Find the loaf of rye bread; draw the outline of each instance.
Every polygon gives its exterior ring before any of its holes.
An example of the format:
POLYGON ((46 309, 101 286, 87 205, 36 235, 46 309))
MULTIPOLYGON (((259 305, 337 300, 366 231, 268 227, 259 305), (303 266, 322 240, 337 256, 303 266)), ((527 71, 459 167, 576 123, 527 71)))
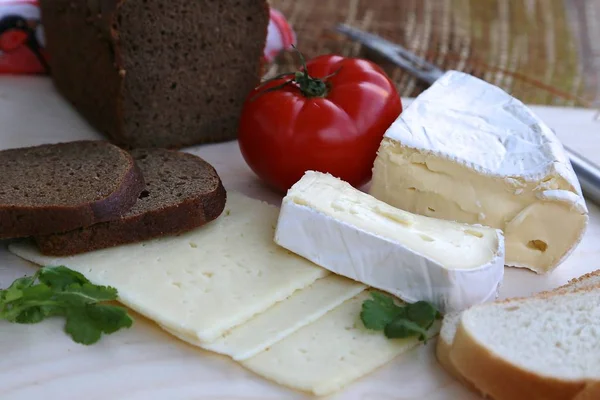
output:
POLYGON ((75 254, 128 243, 137 242, 161 236, 178 234, 198 227, 217 218, 224 210, 226 199, 226 192, 217 173, 212 166, 197 156, 185 153, 163 149, 136 149, 132 153, 145 178, 146 188, 140 195, 136 204, 121 218, 64 233, 36 237, 35 240, 42 253, 47 255, 62 256, 75 254))
POLYGON ((269 19, 267 0, 41 0, 42 17, 50 59, 51 72, 56 88, 94 127, 119 145, 126 147, 157 147, 178 148, 182 146, 235 139, 237 132, 237 125, 245 97, 258 84, 269 19))
POLYGON ((67 231, 118 218, 129 210, 136 202, 139 195, 145 187, 142 174, 130 154, 114 145, 100 141, 77 141, 0 151, 0 239, 21 237, 67 231))

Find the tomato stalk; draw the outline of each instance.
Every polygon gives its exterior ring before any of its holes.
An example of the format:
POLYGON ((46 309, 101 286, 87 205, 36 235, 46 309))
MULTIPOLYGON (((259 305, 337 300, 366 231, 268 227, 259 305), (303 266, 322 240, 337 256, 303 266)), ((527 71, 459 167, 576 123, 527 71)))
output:
POLYGON ((271 82, 285 78, 292 77, 281 84, 258 92, 251 100, 253 100, 265 93, 276 91, 290 84, 294 84, 299 89, 303 96, 310 98, 320 97, 323 98, 327 96, 330 86, 328 79, 337 74, 342 69, 340 68, 331 74, 321 78, 316 78, 309 75, 305 60, 301 52, 293 45, 292 46, 299 56, 302 64, 302 71, 290 72, 280 74, 268 80, 267 80, 257 87, 257 90, 271 82))

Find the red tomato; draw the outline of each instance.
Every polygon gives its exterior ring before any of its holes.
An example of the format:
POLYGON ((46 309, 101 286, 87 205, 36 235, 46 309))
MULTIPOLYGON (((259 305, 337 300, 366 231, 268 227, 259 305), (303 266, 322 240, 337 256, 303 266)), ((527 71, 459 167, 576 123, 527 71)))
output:
POLYGON ((246 100, 239 125, 239 144, 243 157, 254 172, 270 185, 282 191, 289 189, 308 170, 327 172, 358 187, 369 181, 376 153, 385 131, 402 111, 401 100, 392 82, 381 68, 366 60, 330 55, 324 55, 307 62, 305 72, 299 72, 275 79, 255 89, 246 100))

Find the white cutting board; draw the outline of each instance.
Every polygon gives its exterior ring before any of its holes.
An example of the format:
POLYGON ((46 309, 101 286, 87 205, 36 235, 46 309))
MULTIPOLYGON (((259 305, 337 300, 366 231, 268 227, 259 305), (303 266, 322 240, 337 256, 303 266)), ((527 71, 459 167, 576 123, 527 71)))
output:
MULTIPOLYGON (((61 331, 63 320, 53 320, 30 326, 0 322, 0 400, 26 399, 107 399, 140 400, 163 399, 292 399, 309 397, 270 383, 254 375, 226 357, 217 355, 186 345, 163 332, 152 323, 138 316, 132 329, 104 337, 98 344, 88 347, 75 344, 61 331)), ((55 92, 46 78, 14 78, 0 77, 0 149, 79 139, 102 138, 87 126, 55 92)), ((467 400, 477 398, 444 372, 435 362, 434 341, 399 358, 330 398, 337 399, 426 399, 430 400, 453 399, 467 400)), ((600 267, 600 209, 589 203, 591 218, 589 228, 581 244, 569 259, 549 276, 538 276, 525 270, 507 269, 501 297, 525 295, 558 286, 573 278, 600 267)), ((600 121, 594 121, 594 112, 589 110, 542 107, 533 107, 567 145, 600 165, 600 121)), ((215 166, 226 187, 277 204, 281 198, 264 187, 245 165, 235 142, 185 149, 203 157, 215 166)), ((0 287, 4 288, 16 278, 33 271, 33 266, 7 253, 5 243, 0 242, 0 287)))

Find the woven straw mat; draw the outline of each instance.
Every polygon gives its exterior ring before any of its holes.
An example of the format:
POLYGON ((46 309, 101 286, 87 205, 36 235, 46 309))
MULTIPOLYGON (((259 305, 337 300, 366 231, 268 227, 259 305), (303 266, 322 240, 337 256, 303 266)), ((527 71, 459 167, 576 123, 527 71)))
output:
MULTIPOLYGON (((446 69, 455 69, 473 74, 501 87, 526 103, 568 106, 599 107, 600 99, 600 0, 270 0, 270 4, 284 14, 294 28, 298 38, 298 47, 307 58, 331 52, 351 56, 368 58, 381 64, 397 85, 402 96, 414 97, 427 87, 400 69, 366 51, 358 44, 332 31, 336 23, 345 23, 382 36, 405 47, 409 50, 446 69)), ((268 75, 295 70, 299 62, 297 56, 289 52, 281 55, 269 71, 268 75)))

